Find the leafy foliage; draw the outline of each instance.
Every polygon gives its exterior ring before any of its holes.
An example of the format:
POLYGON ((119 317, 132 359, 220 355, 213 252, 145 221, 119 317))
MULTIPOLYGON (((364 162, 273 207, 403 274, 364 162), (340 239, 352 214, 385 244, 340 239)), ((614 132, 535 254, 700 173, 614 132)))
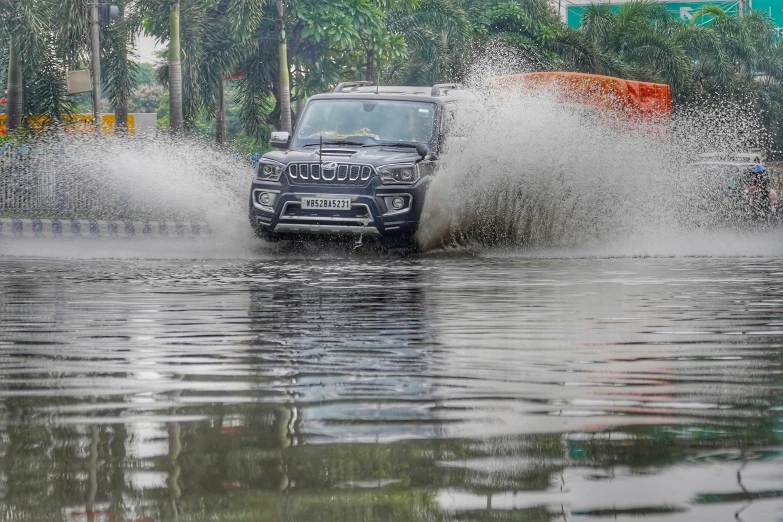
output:
MULTIPOLYGON (((55 22, 55 15, 60 14, 64 4, 53 0, 32 0, 21 2, 14 0, 0 0, 0 41, 7 42, 13 39, 20 62, 23 81, 23 115, 43 113, 59 118, 73 109, 66 96, 65 85, 65 68, 69 57, 60 45, 65 34, 55 22)), ((8 67, 8 61, 4 61, 4 68, 8 67)))
MULTIPOLYGON (((645 0, 630 2, 616 9, 606 4, 587 6, 580 29, 566 28, 547 0, 244 0, 182 0, 181 5, 181 37, 185 126, 201 133, 216 114, 219 92, 227 92, 232 116, 241 120, 246 143, 261 143, 280 122, 281 106, 292 104, 294 119, 303 100, 344 80, 367 79, 396 84, 425 84, 464 80, 483 49, 501 47, 526 67, 542 70, 571 70, 668 83, 680 106, 712 99, 750 99, 757 106, 771 132, 783 142, 783 46, 769 17, 753 10, 740 19, 715 6, 704 6, 689 24, 673 18, 661 4, 645 0), (290 100, 280 100, 280 29, 284 30, 291 81, 290 100)), ((64 69, 88 65, 89 24, 84 0, 0 0, 0 41, 13 37, 22 50, 26 114, 41 113, 59 116, 73 109, 72 99, 64 95, 64 69)), ((155 103, 156 88, 138 88, 153 81, 148 66, 135 65, 132 50, 133 37, 140 30, 164 43, 169 39, 170 0, 115 0, 123 9, 123 20, 103 29, 104 92, 114 107, 164 108, 168 103, 163 96, 155 103)), ((0 48, 0 79, 7 80, 8 51, 0 48)), ((165 87, 168 73, 165 63, 158 69, 158 79, 165 87)))

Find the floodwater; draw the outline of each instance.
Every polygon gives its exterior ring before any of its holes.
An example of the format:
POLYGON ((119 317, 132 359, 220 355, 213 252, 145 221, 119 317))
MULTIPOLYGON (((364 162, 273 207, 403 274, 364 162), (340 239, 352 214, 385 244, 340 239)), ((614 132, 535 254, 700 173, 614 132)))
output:
POLYGON ((0 521, 455 521, 522 520, 783 521, 783 257, 616 257, 527 255, 498 251, 444 253, 410 257, 326 252, 261 252, 236 259, 58 255, 50 245, 46 257, 34 256, 35 246, 0 255, 0 521))

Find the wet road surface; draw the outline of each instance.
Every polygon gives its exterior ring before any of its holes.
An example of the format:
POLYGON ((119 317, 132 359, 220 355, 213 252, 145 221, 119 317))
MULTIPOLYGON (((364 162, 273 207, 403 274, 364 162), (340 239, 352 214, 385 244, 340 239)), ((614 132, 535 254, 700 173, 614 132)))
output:
POLYGON ((226 520, 294 521, 523 520, 783 520, 783 259, 745 258, 595 259, 528 259, 501 255, 386 258, 375 256, 292 256, 255 260, 61 260, 0 256, 0 520, 113 521, 226 520))

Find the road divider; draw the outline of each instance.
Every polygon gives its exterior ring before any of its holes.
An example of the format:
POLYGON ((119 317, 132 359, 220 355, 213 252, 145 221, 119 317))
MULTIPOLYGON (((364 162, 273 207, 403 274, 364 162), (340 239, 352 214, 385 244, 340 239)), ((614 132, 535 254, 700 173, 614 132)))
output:
POLYGON ((205 236, 212 234, 211 228, 205 223, 158 221, 122 221, 88 220, 32 219, 6 218, 0 218, 0 238, 38 237, 43 238, 77 237, 86 238, 94 237, 131 238, 138 237, 142 238, 153 237, 190 238, 205 236))

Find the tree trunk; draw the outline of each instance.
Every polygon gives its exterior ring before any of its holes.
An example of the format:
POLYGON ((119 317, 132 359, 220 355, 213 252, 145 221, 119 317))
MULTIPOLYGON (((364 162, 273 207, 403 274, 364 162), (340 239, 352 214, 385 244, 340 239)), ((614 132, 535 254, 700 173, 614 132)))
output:
POLYGON ((172 0, 170 10, 170 36, 168 61, 169 69, 170 118, 170 129, 173 134, 182 134, 184 130, 183 113, 182 80, 182 70, 180 46, 180 0, 172 0))
POLYGON ((11 36, 9 44, 9 60, 7 92, 7 121, 6 123, 8 131, 13 131, 19 128, 22 122, 23 102, 22 68, 20 62, 18 45, 11 36))
MULTIPOLYGON (((118 100, 115 109, 115 122, 114 127, 115 131, 115 135, 119 135, 123 136, 127 134, 128 126, 128 113, 127 100, 125 99, 118 100)), ((124 41, 121 48, 121 57, 122 63, 127 63, 127 48, 124 41)))
POLYGON ((281 131, 292 132, 291 107, 290 84, 290 74, 287 53, 287 46, 284 19, 284 11, 283 0, 277 0, 277 7, 280 27, 279 32, 279 99, 281 114, 281 131))
MULTIPOLYGON (((128 128, 128 99, 123 95, 116 100, 115 111, 115 122, 114 127, 115 131, 115 135, 126 135, 128 128)), ((127 76, 130 74, 128 70, 129 67, 127 54, 128 52, 128 34, 127 30, 123 30, 122 36, 120 40, 118 49, 120 66, 123 68, 123 75, 127 76)))
POLYGON ((128 110, 126 102, 123 101, 115 107, 115 135, 126 135, 128 128, 128 110))
POLYGON ((97 3, 90 6, 91 17, 90 31, 91 37, 91 50, 93 89, 93 106, 94 130, 96 135, 102 134, 102 123, 103 125, 101 101, 102 91, 102 79, 100 54, 101 48, 101 41, 100 18, 99 7, 97 3))
POLYGON ((448 34, 445 29, 441 31, 440 43, 441 51, 443 54, 443 59, 438 61, 437 73, 438 73, 437 81, 440 82, 448 79, 451 75, 448 69, 450 65, 449 54, 449 47, 448 34))
POLYGON ((225 93, 224 81, 221 79, 219 86, 218 97, 218 104, 215 122, 216 122, 216 133, 215 137, 217 145, 222 145, 227 141, 226 118, 225 93))
POLYGON ((366 52, 366 67, 365 80, 367 81, 376 82, 376 73, 375 66, 374 51, 370 50, 366 52))

